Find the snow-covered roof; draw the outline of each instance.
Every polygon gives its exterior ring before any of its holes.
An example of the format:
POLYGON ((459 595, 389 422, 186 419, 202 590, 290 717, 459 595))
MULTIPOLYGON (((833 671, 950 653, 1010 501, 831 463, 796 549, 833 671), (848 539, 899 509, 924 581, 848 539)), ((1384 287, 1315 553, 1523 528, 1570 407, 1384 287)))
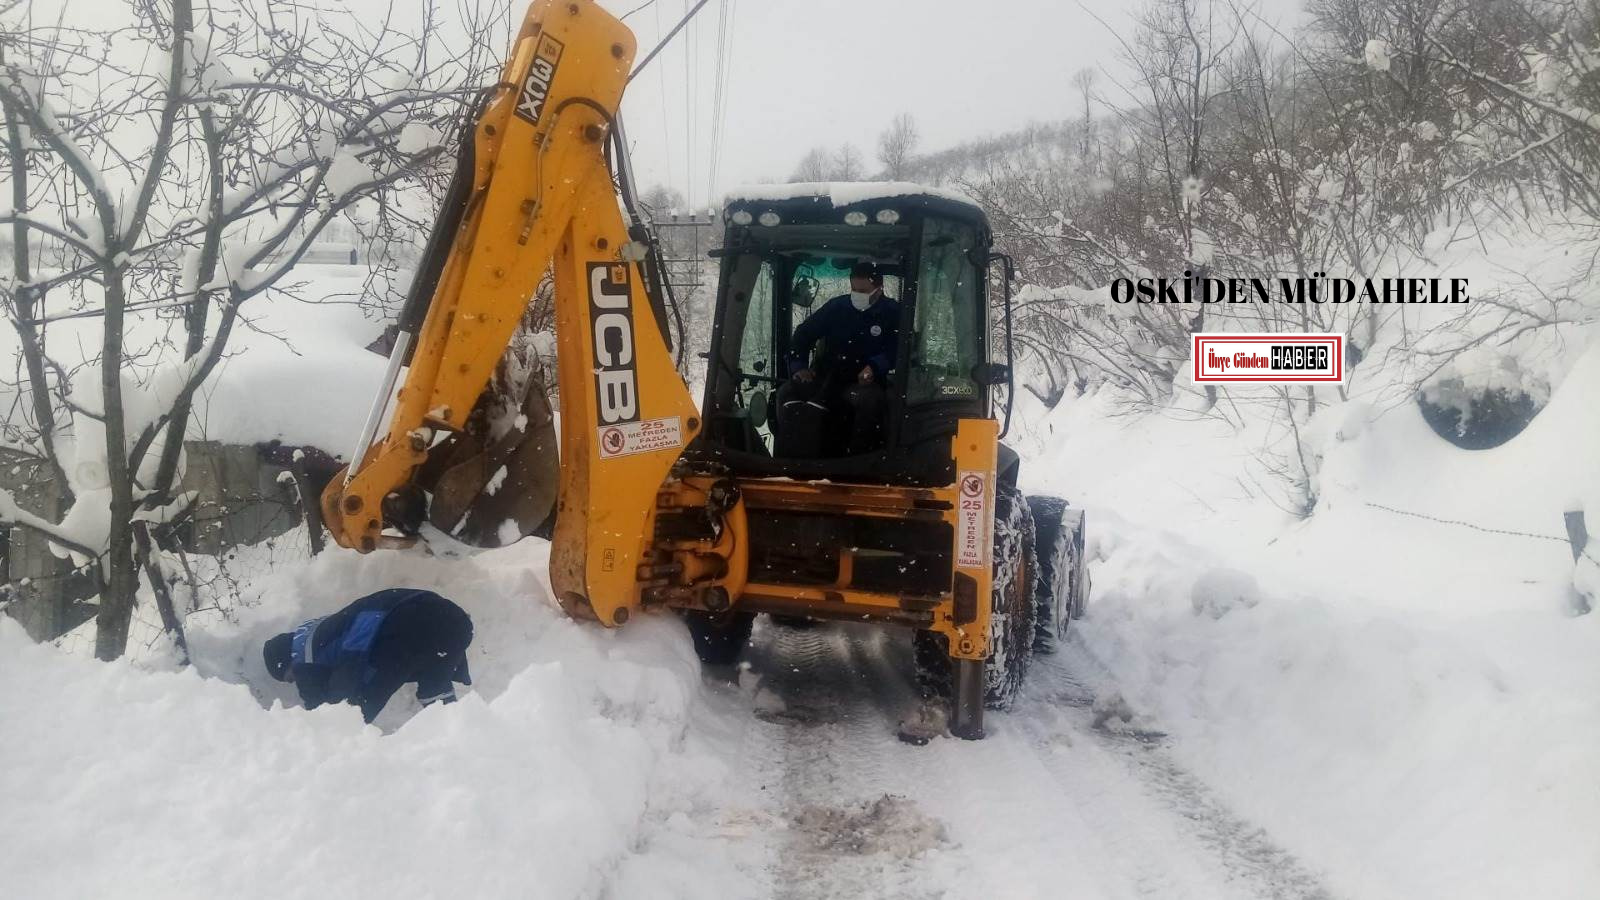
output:
POLYGON ((981 209, 973 198, 956 190, 900 181, 881 182, 811 182, 776 184, 758 184, 738 186, 728 191, 724 198, 724 205, 740 202, 779 201, 811 197, 829 199, 833 206, 840 207, 873 200, 920 195, 933 197, 981 209))
MULTIPOLYGON (((366 267, 301 264, 289 278, 304 283, 299 293, 313 303, 270 292, 245 303, 224 356, 195 398, 195 416, 189 424, 189 438, 244 444, 280 439, 287 443, 312 445, 333 454, 347 454, 381 380, 386 359, 365 349, 386 324, 348 300, 361 294, 368 275, 366 267)), ((178 364, 164 342, 173 327, 169 309, 148 309, 129 312, 126 324, 127 346, 141 353, 139 364, 126 367, 124 397, 131 422, 151 421, 164 406, 178 364)), ((101 320, 88 317, 52 322, 45 343, 51 358, 71 370, 89 362, 101 339, 101 320)), ((0 358, 17 359, 21 353, 15 329, 0 326, 0 358)), ((0 383, 0 407, 18 403, 18 385, 0 383)), ((66 291, 52 293, 51 304, 68 303, 66 291)), ((97 405, 99 393, 79 395, 78 401, 97 405)), ((82 390, 97 389, 94 378, 84 376, 82 390)), ((75 430, 96 427, 91 419, 75 423, 75 430)), ((46 312, 69 311, 63 304, 46 312)))

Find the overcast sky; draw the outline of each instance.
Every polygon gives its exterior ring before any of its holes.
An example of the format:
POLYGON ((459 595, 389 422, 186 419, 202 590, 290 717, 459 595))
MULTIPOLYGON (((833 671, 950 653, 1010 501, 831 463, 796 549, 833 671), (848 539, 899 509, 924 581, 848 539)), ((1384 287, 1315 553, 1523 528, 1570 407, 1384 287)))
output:
MULTIPOLYGON (((1102 69, 1100 89, 1109 96, 1118 93, 1107 77, 1120 77, 1117 44, 1107 26, 1125 32, 1139 3, 1095 0, 713 0, 629 88, 623 109, 640 184, 666 183, 700 205, 735 183, 786 178, 809 147, 855 143, 874 169, 877 136, 888 119, 901 111, 914 115, 921 134, 920 150, 932 150, 1035 122, 1053 122, 1081 112, 1068 81, 1080 67, 1102 69), (731 12, 731 31, 724 62, 727 86, 719 147, 718 176, 708 192, 719 15, 731 12)), ((625 20, 638 36, 641 58, 693 4, 693 0, 658 0, 625 20)), ((1300 0, 1270 0, 1264 5, 1276 19, 1294 15, 1300 0)), ((647 0, 601 0, 604 6, 621 16, 647 0)))
MULTIPOLYGON (((1099 70, 1098 92, 1114 103, 1126 98, 1114 82, 1125 74, 1113 30, 1130 33, 1132 16, 1147 0, 711 0, 627 91, 623 109, 640 186, 664 184, 685 195, 694 206, 715 205, 728 187, 753 181, 786 179, 808 148, 856 144, 871 171, 877 169, 876 140, 890 118, 903 111, 916 119, 923 153, 1038 122, 1053 122, 1082 113, 1069 81, 1079 68, 1099 70), (729 34, 722 60, 726 86, 720 130, 713 123, 719 24, 726 17, 729 34), (712 149, 719 159, 715 183, 710 183, 712 149)), ((626 20, 637 36, 641 58, 696 0, 600 0, 601 4, 626 20)), ((35 0, 27 8, 37 20, 101 24, 126 12, 126 0, 35 0)), ((404 30, 408 14, 421 21, 422 0, 316 0, 318 5, 382 17, 386 12, 404 30)), ((1302 0, 1253 0, 1268 19, 1291 25, 1302 0)), ((452 16, 457 3, 439 2, 440 13, 452 16)))

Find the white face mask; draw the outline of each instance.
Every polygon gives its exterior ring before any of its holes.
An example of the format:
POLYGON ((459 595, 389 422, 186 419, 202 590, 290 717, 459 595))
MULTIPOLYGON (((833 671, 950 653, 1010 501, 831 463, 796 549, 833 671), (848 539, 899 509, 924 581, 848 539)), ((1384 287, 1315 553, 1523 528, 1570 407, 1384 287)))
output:
POLYGON ((851 291, 850 294, 852 306, 860 311, 864 311, 869 308, 872 303, 872 292, 867 292, 851 291))

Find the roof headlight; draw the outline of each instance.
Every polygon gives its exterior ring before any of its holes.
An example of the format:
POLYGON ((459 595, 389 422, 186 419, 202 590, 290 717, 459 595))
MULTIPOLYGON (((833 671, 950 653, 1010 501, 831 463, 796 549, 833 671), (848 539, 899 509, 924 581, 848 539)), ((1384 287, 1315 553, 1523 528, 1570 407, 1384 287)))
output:
POLYGON ((899 221, 900 215, 896 209, 882 209, 877 212, 875 217, 877 222, 884 225, 894 225, 899 221))
POLYGON ((773 227, 779 225, 781 221, 781 217, 775 212, 770 210, 761 213, 758 218, 759 224, 766 227, 773 227))
POLYGON ((867 214, 861 211, 850 211, 844 217, 844 221, 847 225, 856 226, 864 226, 867 222, 867 214))
POLYGON ((753 219, 752 214, 747 210, 740 210, 733 212, 730 219, 734 224, 742 226, 749 225, 753 219))

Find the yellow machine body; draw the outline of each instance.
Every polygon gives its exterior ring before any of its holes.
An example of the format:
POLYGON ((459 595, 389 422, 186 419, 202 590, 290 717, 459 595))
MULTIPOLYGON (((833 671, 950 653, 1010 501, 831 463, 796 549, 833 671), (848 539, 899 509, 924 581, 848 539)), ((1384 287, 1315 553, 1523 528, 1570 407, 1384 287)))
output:
POLYGON ((537 0, 526 15, 497 91, 474 123, 471 195, 457 226, 384 432, 323 494, 324 521, 339 544, 365 552, 405 540, 387 526, 384 499, 410 485, 441 436, 462 429, 512 338, 542 276, 553 269, 560 406, 560 468, 549 577, 557 599, 569 614, 616 627, 646 607, 749 610, 911 625, 944 634, 955 659, 982 660, 987 656, 998 438, 993 419, 962 419, 952 445, 957 482, 936 488, 724 477, 687 470, 679 460, 701 426, 696 405, 673 361, 663 327, 645 288, 640 245, 631 238, 604 153, 636 50, 630 30, 591 0, 537 0), (843 547, 835 586, 751 582, 746 515, 752 508, 896 519, 937 518, 948 523, 958 543, 951 589, 926 597, 851 589, 851 552, 843 547), (657 536, 658 514, 688 508, 712 509, 720 525, 714 540, 677 540, 657 536), (970 587, 972 603, 958 616, 957 583, 970 587))

